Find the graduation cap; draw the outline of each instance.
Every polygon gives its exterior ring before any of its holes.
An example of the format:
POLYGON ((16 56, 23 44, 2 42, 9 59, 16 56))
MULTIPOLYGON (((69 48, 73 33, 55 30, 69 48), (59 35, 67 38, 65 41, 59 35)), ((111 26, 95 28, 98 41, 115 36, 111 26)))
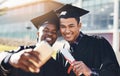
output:
POLYGON ((31 20, 31 21, 38 30, 39 28, 39 27, 46 23, 47 24, 53 24, 57 26, 57 29, 59 29, 59 19, 55 12, 53 10, 41 16, 39 16, 31 20))
POLYGON ((69 18, 73 17, 74 18, 78 18, 88 13, 89 11, 86 10, 75 6, 69 5, 71 4, 67 4, 65 5, 59 9, 57 11, 56 9, 56 13, 59 15, 60 19, 61 17, 64 18, 69 18))

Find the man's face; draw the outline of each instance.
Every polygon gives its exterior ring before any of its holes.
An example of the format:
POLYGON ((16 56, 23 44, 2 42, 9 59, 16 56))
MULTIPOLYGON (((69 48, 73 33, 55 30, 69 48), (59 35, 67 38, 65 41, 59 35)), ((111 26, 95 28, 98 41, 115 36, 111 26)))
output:
MULTIPOLYGON (((45 40, 51 45, 53 45, 57 38, 57 30, 56 25, 50 24, 46 24, 42 30, 41 29, 41 33, 39 30, 39 35, 40 39, 39 37, 40 40, 45 40), (41 35, 41 36, 40 37, 40 35, 41 35)), ((40 26, 40 28, 41 28, 41 27, 40 26)))
POLYGON ((65 40, 66 40, 71 43, 75 41, 79 34, 79 30, 81 25, 77 23, 76 19, 74 18, 60 18, 60 31, 65 40))

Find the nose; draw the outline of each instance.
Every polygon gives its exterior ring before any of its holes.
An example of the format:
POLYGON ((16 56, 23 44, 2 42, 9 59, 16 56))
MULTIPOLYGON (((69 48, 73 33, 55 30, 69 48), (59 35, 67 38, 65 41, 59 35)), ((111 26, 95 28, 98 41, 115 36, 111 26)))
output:
POLYGON ((50 32, 46 33, 50 36, 52 35, 52 32, 50 32))
POLYGON ((66 33, 70 33, 70 29, 68 28, 66 28, 65 31, 66 33))

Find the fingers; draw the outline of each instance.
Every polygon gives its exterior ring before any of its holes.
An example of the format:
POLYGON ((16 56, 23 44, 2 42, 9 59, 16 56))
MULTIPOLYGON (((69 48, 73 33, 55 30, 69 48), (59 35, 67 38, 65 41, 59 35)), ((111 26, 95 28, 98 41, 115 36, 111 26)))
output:
POLYGON ((21 56, 19 60, 19 63, 20 67, 18 67, 26 71, 35 72, 39 72, 40 70, 39 71, 40 65, 39 53, 35 51, 30 51, 32 52, 26 52, 23 54, 21 56))
POLYGON ((25 67, 28 71, 29 69, 29 67, 34 70, 36 70, 37 67, 31 62, 28 60, 24 59, 24 61, 20 61, 19 64, 19 65, 21 69, 25 67))
MULTIPOLYGON (((41 70, 39 68, 35 69, 37 68, 25 66, 27 65, 24 63, 19 63, 20 69, 21 69, 27 72, 37 73, 41 70)), ((26 61, 26 63, 27 63, 27 62, 26 61)))
POLYGON ((23 53, 25 52, 29 52, 33 50, 31 49, 24 49, 24 50, 14 53, 10 58, 9 62, 13 67, 18 68, 19 68, 19 62, 17 62, 21 59, 21 55, 25 54, 23 53))
POLYGON ((35 51, 31 51, 31 52, 24 53, 25 56, 29 58, 27 59, 30 59, 30 61, 33 61, 37 63, 40 63, 40 57, 39 59, 40 54, 39 53, 35 51), (28 54, 27 56, 25 55, 28 54))
POLYGON ((82 62, 80 61, 78 62, 73 63, 73 70, 76 74, 78 76, 82 75, 83 72, 82 67, 82 62))
POLYGON ((77 61, 73 62, 72 66, 73 64, 73 70, 77 76, 79 76, 83 74, 86 76, 90 76, 91 72, 91 70, 86 66, 84 62, 80 61, 77 61))

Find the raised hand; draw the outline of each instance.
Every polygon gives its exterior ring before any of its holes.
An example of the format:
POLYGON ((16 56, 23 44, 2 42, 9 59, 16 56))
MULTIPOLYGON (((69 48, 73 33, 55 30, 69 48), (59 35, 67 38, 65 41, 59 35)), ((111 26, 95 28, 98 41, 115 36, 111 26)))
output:
POLYGON ((31 50, 33 49, 26 49, 24 50, 23 50, 19 52, 12 55, 9 62, 13 67, 22 69, 23 70, 27 72, 29 72, 38 73, 40 70, 40 65, 39 67, 40 63, 40 56, 39 58, 40 54, 36 51, 31 50))
POLYGON ((74 74, 75 72, 76 76, 79 76, 83 74, 86 76, 90 76, 92 71, 83 63, 85 62, 79 61, 75 61, 72 63, 74 74))

